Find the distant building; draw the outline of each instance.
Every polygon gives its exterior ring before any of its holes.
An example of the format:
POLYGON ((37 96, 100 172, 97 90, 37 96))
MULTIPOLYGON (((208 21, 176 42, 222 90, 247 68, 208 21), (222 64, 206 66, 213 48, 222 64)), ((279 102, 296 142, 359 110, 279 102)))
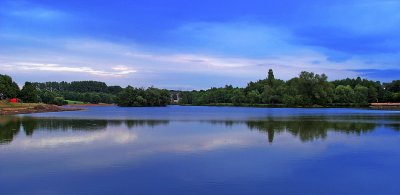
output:
POLYGON ((174 104, 178 104, 181 99, 180 94, 180 92, 178 91, 170 91, 171 96, 170 94, 171 103, 174 104))

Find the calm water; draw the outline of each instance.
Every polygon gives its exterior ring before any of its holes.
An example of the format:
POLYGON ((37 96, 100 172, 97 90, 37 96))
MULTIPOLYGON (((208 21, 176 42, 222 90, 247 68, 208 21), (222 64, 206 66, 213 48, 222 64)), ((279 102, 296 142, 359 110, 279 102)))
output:
POLYGON ((25 115, 0 118, 0 194, 400 194, 400 187, 398 180, 400 173, 400 112, 392 111, 377 111, 361 109, 286 109, 207 107, 184 107, 173 106, 164 108, 138 108, 92 107, 84 111, 25 115))

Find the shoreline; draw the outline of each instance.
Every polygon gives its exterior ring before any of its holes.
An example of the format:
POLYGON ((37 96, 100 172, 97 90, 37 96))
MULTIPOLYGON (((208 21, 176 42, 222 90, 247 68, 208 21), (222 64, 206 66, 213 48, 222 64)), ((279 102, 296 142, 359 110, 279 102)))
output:
POLYGON ((3 115, 9 115, 28 114, 37 113, 56 112, 74 111, 85 110, 82 108, 69 108, 53 105, 40 104, 32 107, 10 107, 0 108, 0 116, 3 115))
MULTIPOLYGON (((0 116, 9 115, 29 114, 38 113, 56 112, 77 111, 84 110, 86 109, 81 107, 100 107, 117 106, 114 104, 77 104, 61 106, 43 104, 33 105, 13 107, 0 107, 0 116)), ((312 106, 304 107, 289 107, 281 105, 267 105, 269 104, 261 105, 244 105, 222 104, 218 104, 196 105, 184 105, 170 104, 177 106, 200 106, 223 107, 236 107, 259 108, 306 108, 310 109, 317 108, 358 108, 362 109, 383 110, 400 110, 400 103, 373 103, 367 106, 324 106, 326 107, 316 105, 312 106)))
POLYGON ((383 110, 400 110, 400 103, 374 103, 366 105, 340 105, 322 106, 318 105, 308 106, 285 106, 281 104, 272 105, 270 104, 262 104, 250 105, 248 104, 236 105, 228 103, 222 103, 218 104, 206 104, 202 105, 188 104, 172 104, 170 105, 183 106, 200 106, 221 107, 234 107, 255 108, 305 108, 309 109, 322 108, 349 108, 362 109, 383 110))
POLYGON ((68 104, 63 107, 99 107, 114 106, 118 106, 115 104, 92 104, 89 103, 85 104, 68 104))
POLYGON ((306 106, 286 106, 282 104, 257 104, 253 105, 249 104, 244 104, 236 105, 229 103, 221 103, 219 104, 205 104, 201 105, 191 104, 172 104, 170 105, 183 106, 202 106, 221 107, 239 107, 258 108, 311 108, 309 109, 316 108, 370 108, 370 105, 339 105, 333 106, 335 105, 329 106, 322 106, 318 105, 306 106))
POLYGON ((378 110, 400 110, 400 103, 371 103, 370 107, 373 109, 378 110))

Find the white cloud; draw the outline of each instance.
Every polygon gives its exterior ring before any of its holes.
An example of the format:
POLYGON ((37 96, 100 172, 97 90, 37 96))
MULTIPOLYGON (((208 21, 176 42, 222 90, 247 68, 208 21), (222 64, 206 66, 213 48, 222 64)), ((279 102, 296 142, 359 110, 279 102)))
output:
POLYGON ((33 137, 29 139, 15 140, 17 144, 10 147, 22 148, 25 149, 50 148, 82 144, 91 144, 95 142, 110 142, 114 144, 125 144, 133 142, 137 139, 137 135, 131 132, 127 131, 100 131, 96 132, 92 132, 79 135, 65 135, 46 137, 33 137))
MULTIPOLYGON (((38 48, 16 48, 30 50, 22 55, 16 51, 9 52, 5 51, 0 54, 0 70, 12 76, 24 74, 22 83, 27 80, 32 81, 26 74, 30 72, 43 75, 48 80, 59 80, 62 76, 63 80, 99 79, 107 82, 111 81, 115 84, 125 85, 132 84, 139 86, 149 86, 153 85, 159 87, 182 86, 186 89, 193 89, 206 88, 214 86, 222 86, 226 84, 243 85, 250 81, 264 78, 269 68, 273 68, 277 78, 286 79, 296 76, 303 70, 319 73, 326 73, 331 79, 358 76, 358 73, 347 69, 361 69, 382 67, 378 62, 370 63, 365 62, 361 59, 353 58, 345 61, 337 62, 329 61, 326 55, 318 52, 301 50, 302 52, 285 55, 277 55, 261 57, 237 57, 192 53, 168 53, 141 49, 139 46, 130 43, 120 44, 90 39, 75 39, 55 40, 25 39, 34 45, 41 44, 46 46, 38 48), (67 73, 81 73, 79 74, 70 74, 72 79, 65 79, 67 73), (190 75, 190 79, 186 79, 185 75, 190 75), (201 80, 201 86, 195 81, 201 80), (47 72, 54 72, 50 77, 47 72)), ((18 39, 18 36, 12 36, 7 39, 18 39)))
POLYGON ((41 71, 62 72, 69 72, 86 73, 94 75, 103 76, 108 76, 117 77, 137 72, 134 70, 128 67, 124 67, 118 66, 112 68, 111 67, 112 71, 98 70, 95 69, 90 67, 81 67, 65 66, 57 64, 34 63, 29 62, 18 62, 6 65, 2 67, 15 70, 30 71, 41 71))

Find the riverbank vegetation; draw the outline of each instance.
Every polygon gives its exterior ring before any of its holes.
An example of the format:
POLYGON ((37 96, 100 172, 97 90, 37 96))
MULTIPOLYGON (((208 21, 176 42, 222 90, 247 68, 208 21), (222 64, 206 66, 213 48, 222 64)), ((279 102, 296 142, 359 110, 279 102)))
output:
POLYGON ((170 94, 168 90, 163 89, 159 89, 152 87, 146 89, 140 88, 135 88, 131 86, 128 86, 128 87, 124 89, 119 93, 118 94, 116 98, 116 102, 118 106, 128 107, 149 106, 165 106, 169 104, 170 102, 170 94))
MULTIPOLYGON (((207 90, 179 91, 179 105, 238 106, 275 107, 358 107, 367 106, 371 103, 382 102, 400 102, 400 80, 396 80, 389 83, 384 83, 360 78, 329 81, 326 75, 303 71, 296 77, 286 81, 280 79, 276 79, 272 70, 270 68, 266 78, 253 82, 248 83, 245 88, 234 87, 230 85, 218 88, 214 87, 207 90)), ((171 103, 171 96, 168 90, 151 87, 146 89, 142 88, 136 88, 129 86, 125 88, 118 86, 107 86, 104 82, 92 81, 57 82, 33 83, 27 81, 20 91, 17 84, 8 75, 0 75, 0 99, 19 97, 23 102, 36 103, 40 102, 48 104, 64 105, 73 102, 97 104, 101 103, 110 104, 116 104, 119 106, 164 106, 171 103)))
POLYGON ((269 70, 267 78, 253 82, 248 83, 246 87, 242 88, 236 87, 229 85, 219 88, 213 88, 206 90, 202 90, 186 91, 181 93, 181 98, 179 103, 183 105, 224 105, 247 106, 272 107, 280 106, 291 107, 354 107, 367 106, 373 102, 400 102, 400 80, 382 84, 378 81, 373 81, 359 78, 351 79, 347 78, 342 80, 328 81, 328 77, 324 74, 315 74, 311 72, 301 72, 298 77, 293 78, 287 81, 276 79, 272 70, 269 70))
POLYGON ((0 75, 0 99, 4 99, 17 98, 26 103, 40 103, 60 105, 73 104, 84 104, 88 103, 93 104, 116 104, 120 106, 167 106, 170 102, 170 95, 168 90, 151 87, 146 89, 142 88, 134 88, 130 86, 123 88, 119 86, 107 86, 104 82, 92 81, 56 82, 35 83, 29 82, 25 83, 21 90, 19 88, 12 78, 6 75, 0 75))

